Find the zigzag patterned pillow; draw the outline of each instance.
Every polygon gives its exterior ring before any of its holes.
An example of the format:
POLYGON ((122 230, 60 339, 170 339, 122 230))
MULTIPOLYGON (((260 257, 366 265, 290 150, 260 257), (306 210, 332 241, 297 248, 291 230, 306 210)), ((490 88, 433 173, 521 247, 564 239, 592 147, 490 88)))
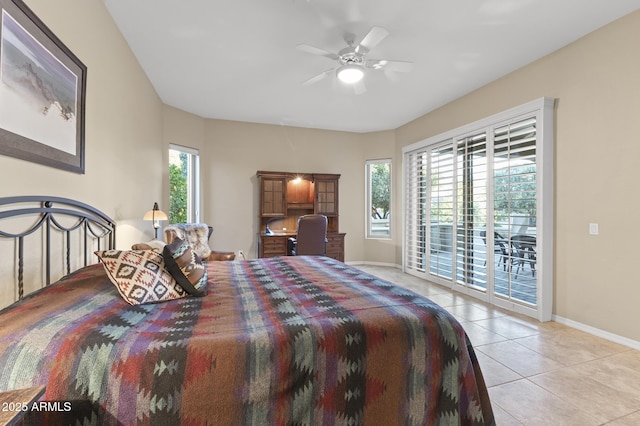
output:
POLYGON ((165 264, 162 254, 152 250, 106 250, 94 252, 101 261, 110 280, 116 287, 123 299, 131 305, 162 302, 187 297, 187 292, 182 288, 165 268, 165 264))
POLYGON ((188 242, 176 237, 172 243, 165 246, 163 250, 163 256, 166 267, 173 277, 190 295, 197 296, 202 296, 206 295, 208 275, 206 266, 191 247, 188 242))

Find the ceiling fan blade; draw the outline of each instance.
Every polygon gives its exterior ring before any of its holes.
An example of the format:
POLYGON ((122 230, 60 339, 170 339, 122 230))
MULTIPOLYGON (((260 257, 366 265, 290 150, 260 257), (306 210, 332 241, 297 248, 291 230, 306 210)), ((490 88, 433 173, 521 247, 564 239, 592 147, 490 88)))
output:
POLYGON ((373 59, 369 60, 365 60, 364 65, 366 68, 370 68, 378 70, 384 70, 400 72, 410 72, 413 68, 413 62, 403 61, 395 61, 380 59, 373 59))
POLYGON ((337 67, 335 67, 328 70, 326 70, 319 74, 307 80, 302 83, 303 86, 307 86, 315 83, 323 79, 337 69, 337 67))
POLYGON ((378 44, 385 38, 390 34, 386 29, 382 27, 374 26, 365 36, 355 49, 359 53, 366 53, 372 49, 378 44))
POLYGON ((338 55, 330 52, 323 49, 312 46, 305 44, 300 44, 295 47, 301 51, 312 54, 326 57, 333 60, 338 60, 338 55))
POLYGON ((356 95, 360 95, 366 92, 367 89, 363 79, 353 84, 353 88, 354 92, 356 95))

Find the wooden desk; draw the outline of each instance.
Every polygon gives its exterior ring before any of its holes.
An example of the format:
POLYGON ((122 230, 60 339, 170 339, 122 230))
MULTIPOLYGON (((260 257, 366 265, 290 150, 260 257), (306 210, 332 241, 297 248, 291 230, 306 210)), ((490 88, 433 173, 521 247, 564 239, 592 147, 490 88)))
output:
MULTIPOLYGON (((287 255, 287 241, 289 237, 295 237, 296 233, 281 233, 269 234, 261 233, 259 236, 259 257, 262 258, 266 257, 285 256, 287 255)), ((344 262, 344 243, 345 233, 327 233, 326 256, 344 262)))
POLYGON ((31 411, 31 404, 43 395, 45 391, 45 386, 36 386, 38 387, 33 387, 3 392, 0 393, 0 425, 17 425, 21 424, 21 420, 27 412, 31 411))
POLYGON ((316 173, 300 173, 269 171, 256 171, 259 182, 259 225, 260 233, 258 237, 259 248, 258 257, 287 256, 287 239, 296 235, 298 221, 301 216, 312 214, 319 214, 327 217, 327 238, 326 255, 340 261, 344 261, 344 244, 345 234, 339 232, 339 184, 340 174, 316 173), (275 234, 266 234, 267 229, 273 230, 275 234))

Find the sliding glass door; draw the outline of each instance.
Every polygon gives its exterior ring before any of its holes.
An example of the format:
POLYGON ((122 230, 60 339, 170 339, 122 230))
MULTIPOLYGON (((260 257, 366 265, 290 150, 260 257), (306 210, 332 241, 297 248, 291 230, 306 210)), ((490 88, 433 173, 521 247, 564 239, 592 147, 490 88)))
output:
POLYGON ((485 131, 480 133, 459 139, 456 144, 456 186, 457 190, 456 219, 456 283, 460 285, 482 291, 487 291, 487 256, 486 245, 482 239, 482 234, 486 233, 487 223, 487 139, 485 131))
POLYGON ((405 242, 404 265, 408 270, 418 274, 426 272, 427 258, 427 225, 429 218, 427 203, 427 184, 428 180, 427 169, 427 150, 417 150, 406 155, 404 160, 405 170, 404 213, 405 235, 405 242))
POLYGON ((541 286, 551 286, 550 255, 541 256, 544 250, 540 242, 543 235, 551 242, 552 211, 550 205, 552 187, 549 182, 552 165, 546 164, 547 174, 540 175, 542 158, 552 161, 547 147, 547 157, 543 156, 543 141, 539 129, 543 115, 539 110, 526 114, 490 122, 473 130, 465 129, 446 138, 433 139, 406 149, 404 153, 404 268, 406 272, 431 280, 502 306, 545 319, 550 315, 550 289, 541 286), (544 232, 541 225, 544 218, 549 228, 544 232), (544 302, 544 315, 540 305, 541 295, 544 302), (539 270, 547 271, 542 277, 539 270))
POLYGON ((497 237, 509 249, 504 257, 504 264, 508 266, 496 272, 494 290, 497 297, 519 301, 533 305, 537 303, 536 257, 537 239, 537 177, 536 154, 537 131, 535 118, 530 118, 496 128, 493 135, 494 143, 493 153, 494 227, 497 237))
POLYGON ((429 184, 427 188, 429 191, 426 197, 429 207, 427 219, 428 227, 427 237, 430 249, 429 264, 429 270, 432 275, 448 279, 452 279, 454 275, 454 259, 452 255, 455 249, 453 234, 454 224, 455 192, 455 182, 453 156, 453 148, 449 142, 430 151, 427 171, 429 184))

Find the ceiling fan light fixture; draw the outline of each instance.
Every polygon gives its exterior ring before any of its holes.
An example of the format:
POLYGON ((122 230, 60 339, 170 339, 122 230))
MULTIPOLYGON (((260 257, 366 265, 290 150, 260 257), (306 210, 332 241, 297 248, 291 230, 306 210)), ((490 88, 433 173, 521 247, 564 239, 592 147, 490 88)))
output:
POLYGON ((364 75, 364 71, 362 67, 358 65, 351 64, 347 64, 340 67, 337 71, 337 75, 339 79, 343 82, 347 84, 353 84, 358 82, 362 79, 364 75))

